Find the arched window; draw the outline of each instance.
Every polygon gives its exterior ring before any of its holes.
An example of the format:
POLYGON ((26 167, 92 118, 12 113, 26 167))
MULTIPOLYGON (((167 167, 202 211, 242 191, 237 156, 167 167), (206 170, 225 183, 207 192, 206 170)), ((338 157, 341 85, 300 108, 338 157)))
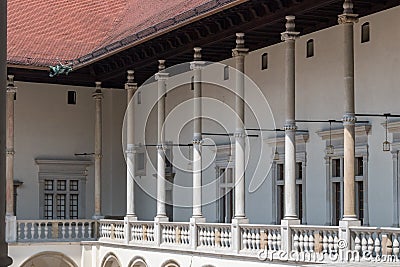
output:
POLYGON ((261 62, 261 68, 262 70, 267 69, 268 69, 268 53, 264 53, 263 55, 262 53, 261 62))
POLYGON ((229 66, 225 66, 224 69, 224 80, 228 80, 229 78, 229 66))
POLYGON ((367 23, 362 24, 361 29, 361 43, 369 42, 370 40, 370 26, 369 22, 365 22, 367 23))
POLYGON ((314 55, 314 41, 315 40, 311 39, 307 41, 306 46, 306 56, 307 58, 315 56, 314 55))
POLYGON ((194 90, 194 76, 191 77, 191 82, 190 89, 193 90, 194 90))

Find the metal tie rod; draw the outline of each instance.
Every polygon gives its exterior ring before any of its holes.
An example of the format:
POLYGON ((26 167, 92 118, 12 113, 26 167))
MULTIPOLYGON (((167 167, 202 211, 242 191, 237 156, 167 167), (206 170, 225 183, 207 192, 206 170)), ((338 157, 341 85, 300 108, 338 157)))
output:
MULTIPOLYGON (((202 135, 215 136, 234 136, 234 134, 232 133, 202 133, 202 135)), ((247 135, 245 136, 252 137, 259 137, 259 135, 247 135)))
MULTIPOLYGON (((296 122, 305 123, 343 123, 343 121, 339 120, 296 120, 296 122)), ((356 121, 356 123, 369 123, 369 121, 356 121)))
POLYGON ((365 113, 361 113, 359 114, 355 114, 355 116, 368 117, 400 117, 400 115, 396 114, 387 113, 379 114, 371 114, 365 113))
MULTIPOLYGON (((271 132, 283 132, 286 130, 282 129, 266 129, 260 128, 262 129, 258 128, 247 128, 246 130, 252 131, 271 132)), ((308 132, 308 130, 295 130, 298 132, 308 132)))

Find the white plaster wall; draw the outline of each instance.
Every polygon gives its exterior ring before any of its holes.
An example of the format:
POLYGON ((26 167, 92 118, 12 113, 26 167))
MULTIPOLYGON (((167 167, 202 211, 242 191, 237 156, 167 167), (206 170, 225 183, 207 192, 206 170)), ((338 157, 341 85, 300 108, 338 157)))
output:
MULTIPOLYGON (((15 104, 15 179, 22 181, 23 185, 18 188, 17 215, 18 219, 32 219, 39 218, 39 198, 38 167, 35 163, 35 158, 58 159, 75 159, 74 153, 90 153, 94 151, 94 102, 92 98, 93 88, 77 87, 43 84, 15 82, 18 89, 15 104), (67 105, 67 90, 73 90, 77 92, 77 105, 67 105)), ((103 130, 103 185, 102 189, 103 197, 103 213, 107 215, 116 214, 124 215, 123 193, 119 192, 125 180, 122 170, 124 169, 125 163, 122 156, 121 143, 121 126, 122 118, 125 107, 125 92, 114 90, 106 90, 104 91, 103 130), (112 198, 113 192, 119 194, 121 198, 112 198)), ((90 218, 93 214, 94 206, 94 165, 88 168, 86 200, 86 217, 90 218)))

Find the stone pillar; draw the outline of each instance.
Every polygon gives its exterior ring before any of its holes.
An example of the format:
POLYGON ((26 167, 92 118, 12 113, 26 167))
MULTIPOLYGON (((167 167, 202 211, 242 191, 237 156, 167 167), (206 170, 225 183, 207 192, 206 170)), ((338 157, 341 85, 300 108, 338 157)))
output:
POLYGON ((201 118, 202 114, 201 91, 201 70, 205 64, 201 59, 201 48, 195 46, 194 60, 190 66, 194 73, 194 100, 193 98, 194 106, 194 123, 193 146, 193 211, 192 218, 203 218, 202 213, 202 170, 201 145, 202 141, 202 120, 201 118))
POLYGON ((295 16, 286 16, 286 31, 281 34, 281 38, 285 43, 285 92, 286 118, 284 126, 285 132, 285 174, 284 178, 285 182, 284 187, 284 218, 281 222, 282 244, 282 249, 288 252, 292 249, 291 231, 290 226, 300 224, 296 211, 296 158, 296 139, 295 141, 297 127, 295 120, 295 41, 299 34, 300 33, 295 31, 295 16))
POLYGON ((16 88, 14 84, 14 75, 8 75, 7 96, 6 104, 7 112, 6 118, 7 116, 6 124, 7 128, 6 145, 6 208, 6 238, 7 242, 15 242, 16 240, 17 227, 16 222, 16 217, 14 213, 14 152, 15 154, 14 147, 14 99, 16 91, 16 88))
MULTIPOLYGON (((344 209, 342 221, 339 221, 339 238, 350 244, 351 240, 349 226, 358 226, 362 223, 357 218, 355 211, 355 172, 354 168, 355 158, 355 121, 356 123, 355 110, 354 83, 354 37, 353 26, 358 20, 356 14, 353 14, 353 4, 351 0, 345 0, 343 6, 344 10, 343 14, 339 15, 338 22, 343 28, 344 36, 344 73, 345 95, 345 103, 343 120, 344 130, 344 202, 344 209)), ((343 251, 347 252, 347 248, 343 251)))
MULTIPOLYGON (((205 222, 205 219, 202 214, 202 160, 201 155, 202 133, 202 123, 201 116, 202 112, 201 93, 201 83, 202 79, 201 74, 201 70, 204 66, 205 62, 201 60, 201 48, 195 46, 194 51, 194 61, 191 62, 190 67, 194 72, 194 93, 193 97, 194 107, 194 122, 193 145, 193 209, 192 216, 190 219, 190 228, 192 240, 197 240, 197 222, 205 222)), ((192 242, 191 246, 194 250, 197 246, 196 242, 192 242)))
POLYGON ((96 89, 92 96, 95 101, 95 155, 94 153, 95 161, 95 212, 93 218, 98 219, 102 218, 101 207, 101 179, 102 149, 102 104, 103 94, 101 90, 101 82, 96 82, 96 89))
POLYGON ((6 176, 7 182, 6 195, 7 199, 6 206, 6 216, 14 216, 14 188, 13 184, 14 176, 14 152, 15 154, 14 147, 14 99, 16 91, 16 87, 14 85, 14 75, 8 75, 7 96, 7 101, 6 105, 7 111, 7 119, 6 123, 7 127, 6 146, 7 157, 6 158, 6 169, 7 171, 6 176))
POLYGON ((234 219, 246 219, 245 210, 245 134, 244 123, 245 117, 244 112, 245 108, 244 93, 245 89, 244 74, 244 65, 245 57, 248 53, 248 48, 245 48, 244 43, 244 33, 236 33, 236 48, 232 50, 232 56, 234 57, 236 66, 236 88, 235 105, 236 119, 235 142, 235 202, 234 219))
POLYGON ((357 15, 353 13, 353 5, 350 0, 346 0, 343 5, 344 13, 339 16, 338 22, 343 27, 344 37, 344 73, 345 95, 345 107, 343 119, 344 131, 344 209, 343 220, 355 220, 357 219, 355 211, 355 175, 354 171, 355 151, 355 121, 356 123, 355 110, 354 83, 354 37, 353 26, 356 21, 357 23, 357 15))
POLYGON ((286 16, 286 31, 281 34, 282 39, 285 43, 285 72, 286 114, 286 118, 284 127, 285 131, 285 183, 284 187, 285 193, 284 195, 285 199, 285 212, 284 219, 289 220, 297 219, 296 208, 296 176, 295 172, 296 168, 296 144, 295 137, 297 128, 295 120, 295 40, 300 33, 295 32, 295 16, 286 16))
MULTIPOLYGON (((5 89, 7 70, 6 62, 7 48, 7 0, 3 1, 0 1, 0 41, 2 44, 0 47, 0 148, 1 146, 0 153, 0 229, 6 229, 5 228, 5 221, 6 199, 6 154, 5 156, 6 148, 6 87, 5 89)), ((5 230, 0 230, 0 267, 8 266, 12 264, 12 260, 8 256, 8 247, 5 241, 5 230)))
POLYGON ((165 60, 159 60, 159 72, 154 76, 158 82, 158 133, 157 156, 157 214, 156 219, 159 220, 168 221, 166 214, 166 188, 165 165, 165 133, 164 129, 165 117, 165 107, 166 85, 166 80, 168 77, 168 73, 165 72, 165 60))
POLYGON ((127 81, 125 85, 125 88, 127 92, 127 100, 126 121, 126 125, 127 129, 126 136, 127 144, 126 153, 127 175, 126 174, 127 188, 127 204, 126 216, 130 221, 137 220, 135 212, 134 194, 135 180, 134 182, 135 168, 135 146, 134 133, 135 129, 134 120, 134 104, 133 97, 137 89, 137 83, 134 82, 134 70, 128 70, 127 75, 127 81))

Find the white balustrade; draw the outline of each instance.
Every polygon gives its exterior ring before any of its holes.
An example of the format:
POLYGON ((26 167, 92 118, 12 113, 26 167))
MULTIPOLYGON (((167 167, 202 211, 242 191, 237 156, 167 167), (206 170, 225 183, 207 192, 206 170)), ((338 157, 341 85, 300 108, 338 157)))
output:
POLYGON ((301 252, 330 253, 338 253, 339 233, 339 228, 336 226, 319 226, 299 225, 291 226, 292 238, 292 248, 294 251, 301 252))
POLYGON ((244 224, 240 225, 241 231, 241 237, 242 251, 247 252, 259 252, 260 250, 264 250, 277 251, 281 250, 281 230, 280 226, 274 225, 261 225, 244 224))
POLYGON ((161 243, 164 244, 170 245, 189 246, 190 244, 190 227, 189 223, 184 223, 166 222, 162 222, 161 224, 160 222, 161 230, 161 243))
POLYGON ((130 222, 130 226, 131 234, 130 242, 139 244, 154 243, 155 239, 153 238, 155 237, 154 232, 154 222, 134 221, 135 222, 130 222))
POLYGON ((232 241, 231 224, 211 224, 203 223, 201 224, 197 224, 198 240, 198 246, 206 248, 215 248, 230 249, 232 241))
POLYGON ((105 240, 122 242, 123 241, 125 237, 124 232, 124 221, 114 220, 100 220, 99 227, 99 240, 105 240))
POLYGON ((362 260, 371 261, 369 260, 378 258, 382 261, 391 262, 400 261, 400 228, 390 228, 368 227, 350 227, 351 235, 351 240, 352 244, 351 248, 358 252, 359 255, 362 260))
POLYGON ((97 228, 95 225, 97 221, 91 220, 17 220, 17 241, 20 242, 54 241, 74 241, 91 240, 95 240, 97 237, 92 230, 97 228))

